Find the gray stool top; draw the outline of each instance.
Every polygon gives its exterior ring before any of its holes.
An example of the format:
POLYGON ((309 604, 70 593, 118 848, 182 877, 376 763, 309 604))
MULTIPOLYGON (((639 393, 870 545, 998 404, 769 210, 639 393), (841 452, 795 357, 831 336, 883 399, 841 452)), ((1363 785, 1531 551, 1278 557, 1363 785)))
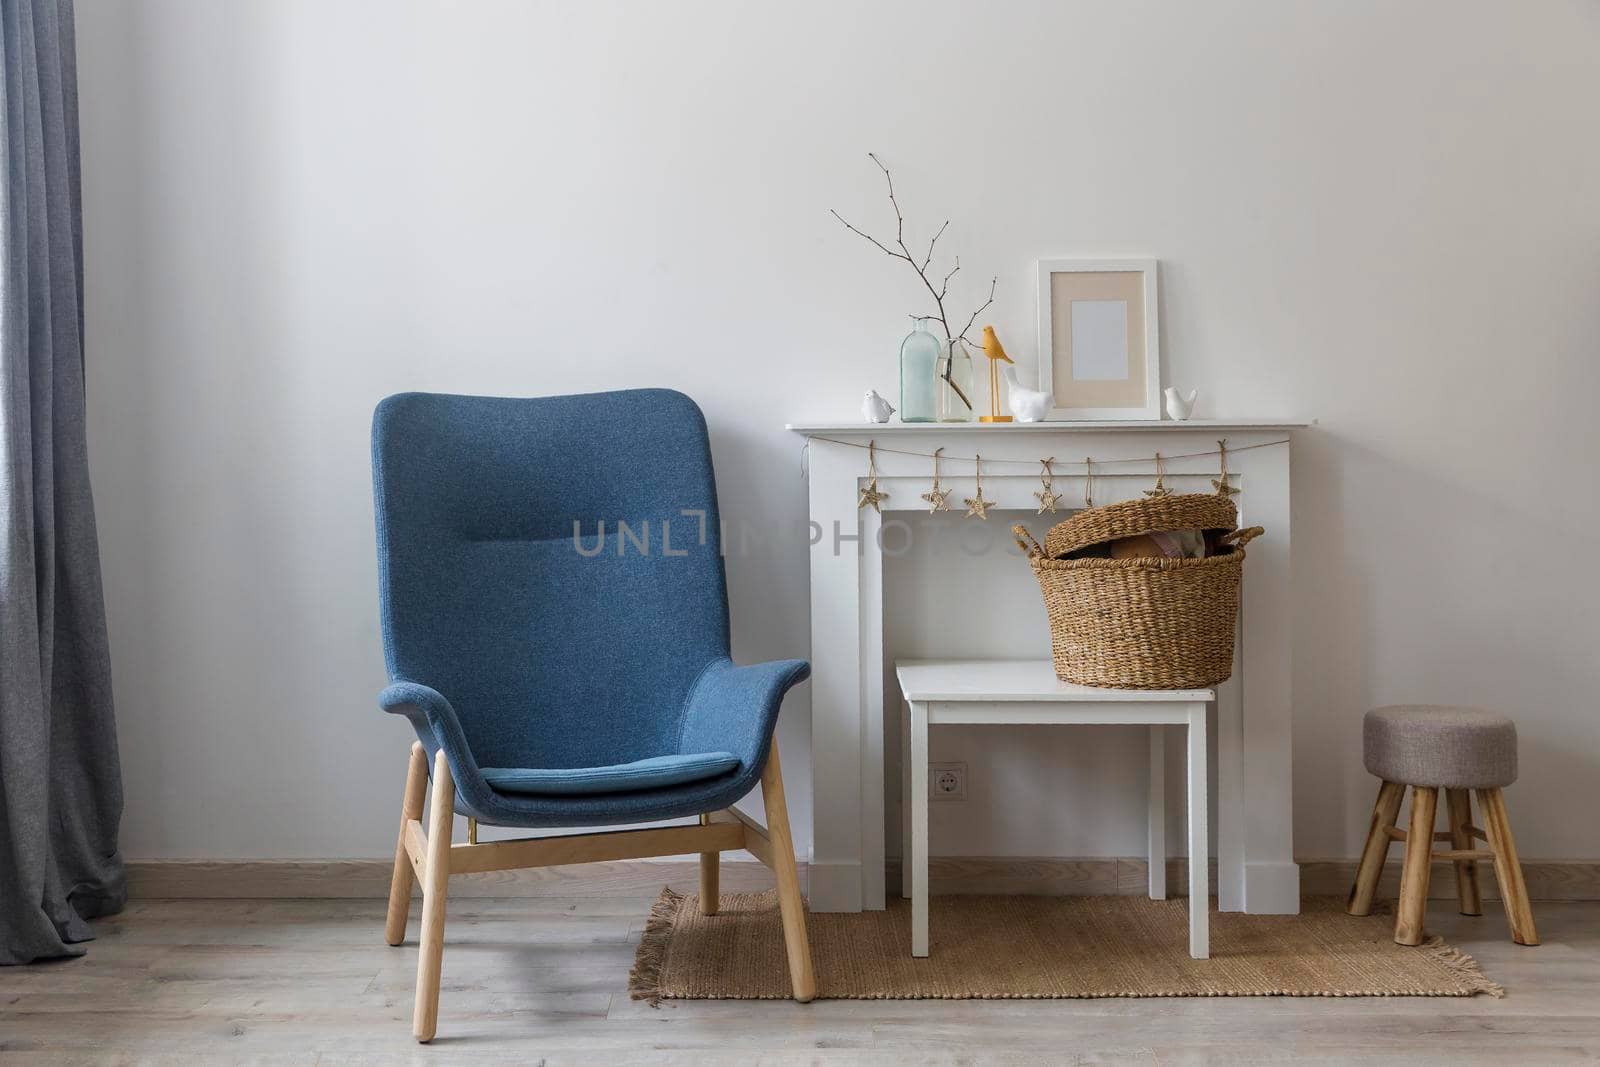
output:
POLYGON ((1367 770, 1382 780, 1416 786, 1486 789, 1512 785, 1517 776, 1517 744, 1515 723, 1505 716, 1473 708, 1427 705, 1386 706, 1367 712, 1363 723, 1364 761, 1367 770))

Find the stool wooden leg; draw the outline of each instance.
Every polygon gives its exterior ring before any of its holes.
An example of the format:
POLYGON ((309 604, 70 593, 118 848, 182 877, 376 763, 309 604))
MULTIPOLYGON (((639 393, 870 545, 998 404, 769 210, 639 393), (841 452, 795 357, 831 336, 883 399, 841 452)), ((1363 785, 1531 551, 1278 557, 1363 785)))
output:
POLYGON ((1476 790, 1489 846, 1494 856, 1494 866, 1514 943, 1531 946, 1539 943, 1522 870, 1511 829, 1502 789, 1476 790))
POLYGON ((1352 915, 1366 915, 1370 913, 1390 842, 1389 829, 1394 827, 1405 788, 1403 784, 1385 781, 1380 786, 1372 814, 1369 831, 1353 886, 1347 902, 1347 912, 1352 915))
MULTIPOLYGON (((1468 789, 1447 789, 1447 814, 1452 850, 1473 850, 1475 845, 1471 829, 1471 805, 1468 789)), ((1476 861, 1468 859, 1454 861, 1460 914, 1473 916, 1482 915, 1481 899, 1476 861)))
POLYGON ((1394 941, 1399 944, 1411 946, 1419 945, 1423 940, 1425 914, 1429 888, 1433 830, 1436 812, 1438 790, 1434 787, 1413 786, 1411 814, 1407 836, 1394 941))

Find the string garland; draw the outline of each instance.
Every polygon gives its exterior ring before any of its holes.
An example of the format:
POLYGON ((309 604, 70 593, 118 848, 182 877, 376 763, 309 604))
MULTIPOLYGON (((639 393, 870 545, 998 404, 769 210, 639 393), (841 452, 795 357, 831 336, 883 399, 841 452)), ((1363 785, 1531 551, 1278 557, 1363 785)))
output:
MULTIPOLYGON (((1210 482, 1217 494, 1227 500, 1241 491, 1231 484, 1228 463, 1229 453, 1288 444, 1287 438, 1229 449, 1226 438, 1217 439, 1217 449, 1169 456, 1154 452, 1155 484, 1143 494, 1152 498, 1173 495, 1164 482, 1167 460, 1219 456, 1219 475, 1210 482)), ((808 436, 802 452, 802 476, 812 439, 847 447, 864 448, 868 451, 867 484, 859 490, 857 509, 870 506, 881 514, 881 504, 891 495, 878 487, 879 474, 876 464, 877 445, 873 438, 865 444, 815 435, 808 436)), ((929 504, 929 513, 949 510, 948 498, 953 489, 941 486, 940 477, 944 447, 930 453, 901 449, 884 448, 887 453, 932 459, 932 486, 920 497, 929 504)), ((1036 460, 990 460, 991 465, 1031 466, 1036 461, 1040 466, 1041 490, 1032 494, 1039 502, 1038 513, 1056 512, 1060 497, 1053 487, 1055 457, 1036 460)), ((1096 466, 1149 462, 1144 456, 1101 460, 1087 455, 1082 461, 1084 506, 1092 509, 1096 466)), ((981 453, 973 456, 976 492, 974 498, 966 498, 967 516, 987 520, 987 510, 997 505, 983 496, 981 453)))
MULTIPOLYGON (((1283 439, 1236 447, 1225 446, 1226 439, 1219 440, 1220 449, 1164 455, 1164 461, 1209 457, 1289 444, 1291 439, 1283 439)), ((854 448, 872 449, 876 442, 862 443, 838 439, 819 435, 808 435, 802 451, 808 450, 812 440, 854 448)), ((1094 458, 1093 462, 1099 466, 1122 464, 1143 464, 1151 462, 1151 454, 1119 458, 1094 458)), ((935 453, 885 447, 875 450, 890 454, 932 459, 935 453)), ((990 459, 989 465, 1033 467, 1040 460, 998 460, 990 459)), ((964 462, 967 457, 943 457, 952 462, 964 462)), ((802 475, 806 471, 802 464, 802 475)))

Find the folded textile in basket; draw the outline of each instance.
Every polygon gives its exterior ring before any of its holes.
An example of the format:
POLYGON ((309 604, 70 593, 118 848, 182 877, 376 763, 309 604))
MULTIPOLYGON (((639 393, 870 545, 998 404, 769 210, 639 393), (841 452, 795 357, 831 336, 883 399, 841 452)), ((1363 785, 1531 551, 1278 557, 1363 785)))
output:
POLYGON ((1110 543, 1110 558, 1117 559, 1142 558, 1203 558, 1208 554, 1205 532, 1201 530, 1169 530, 1151 532, 1119 539, 1110 543))

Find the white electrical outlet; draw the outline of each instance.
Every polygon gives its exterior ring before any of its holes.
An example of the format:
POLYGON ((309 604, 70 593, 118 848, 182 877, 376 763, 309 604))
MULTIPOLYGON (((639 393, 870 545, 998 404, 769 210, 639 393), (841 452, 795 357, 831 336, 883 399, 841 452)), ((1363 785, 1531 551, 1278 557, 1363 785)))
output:
POLYGON ((929 781, 930 799, 938 801, 963 801, 967 799, 967 765, 963 762, 929 763, 929 781))

